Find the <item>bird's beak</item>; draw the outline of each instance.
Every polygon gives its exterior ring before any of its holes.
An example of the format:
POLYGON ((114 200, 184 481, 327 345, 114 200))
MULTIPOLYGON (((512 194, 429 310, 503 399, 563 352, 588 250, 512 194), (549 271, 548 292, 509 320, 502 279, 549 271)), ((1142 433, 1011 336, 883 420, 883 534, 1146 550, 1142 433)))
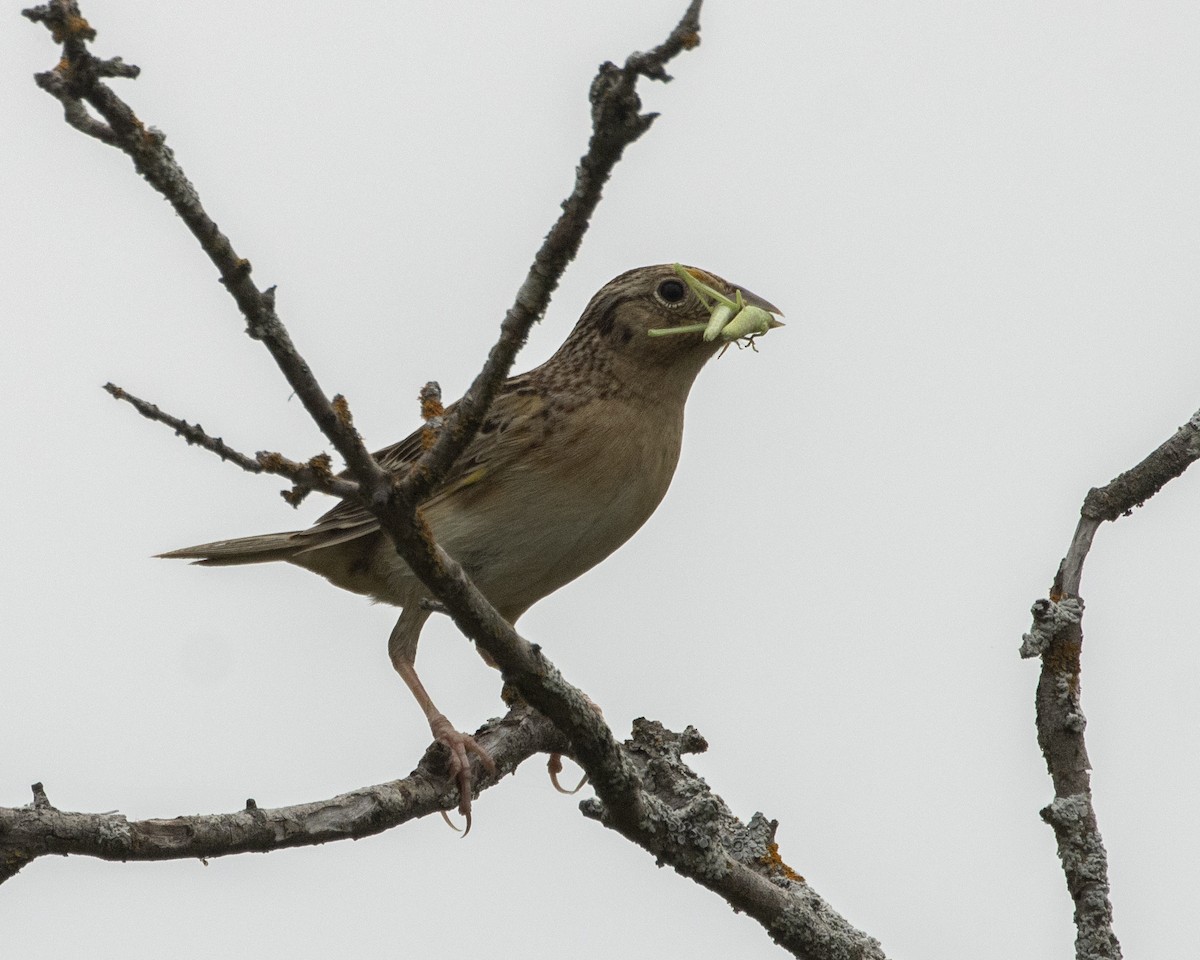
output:
MULTIPOLYGON (((782 317, 784 312, 763 298, 744 288, 735 286, 735 289, 741 291, 745 303, 761 308, 778 317, 782 317)), ((686 272, 701 283, 711 288, 715 288, 719 282, 715 277, 698 268, 690 267, 684 268, 686 272)), ((769 328, 774 329, 786 325, 781 321, 772 317, 769 328)))

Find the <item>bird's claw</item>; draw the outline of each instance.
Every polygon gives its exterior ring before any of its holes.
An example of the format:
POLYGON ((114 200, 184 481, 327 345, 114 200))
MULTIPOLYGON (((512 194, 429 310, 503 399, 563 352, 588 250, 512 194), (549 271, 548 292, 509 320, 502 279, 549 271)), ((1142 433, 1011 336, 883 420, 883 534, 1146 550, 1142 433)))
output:
POLYGON ((548 757, 547 767, 550 779, 554 787, 558 792, 568 795, 575 795, 589 782, 589 776, 585 773, 577 785, 572 789, 568 789, 559 784, 558 775, 563 771, 562 754, 552 753, 548 757))
MULTIPOLYGON (((471 736, 454 729, 445 716, 440 713, 431 718, 430 725, 434 738, 449 750, 448 777, 457 783, 459 791, 458 811, 466 820, 465 826, 461 831, 464 839, 471 829, 472 776, 469 755, 474 753, 489 774, 497 773, 496 764, 486 749, 471 736)), ((443 810, 442 817, 453 829, 457 829, 443 810)))

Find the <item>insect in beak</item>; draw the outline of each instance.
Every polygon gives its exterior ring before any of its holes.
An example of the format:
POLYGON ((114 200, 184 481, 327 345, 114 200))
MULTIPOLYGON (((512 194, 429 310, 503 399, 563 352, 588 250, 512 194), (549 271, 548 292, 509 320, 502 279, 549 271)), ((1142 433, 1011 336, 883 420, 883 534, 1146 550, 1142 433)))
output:
POLYGON ((744 339, 750 340, 784 324, 773 316, 771 310, 746 302, 741 289, 736 290, 733 301, 702 281, 679 263, 674 263, 673 270, 695 294, 711 315, 707 324, 690 324, 677 327, 651 329, 646 332, 651 336, 663 336, 701 332, 706 343, 720 338, 727 343, 744 339))

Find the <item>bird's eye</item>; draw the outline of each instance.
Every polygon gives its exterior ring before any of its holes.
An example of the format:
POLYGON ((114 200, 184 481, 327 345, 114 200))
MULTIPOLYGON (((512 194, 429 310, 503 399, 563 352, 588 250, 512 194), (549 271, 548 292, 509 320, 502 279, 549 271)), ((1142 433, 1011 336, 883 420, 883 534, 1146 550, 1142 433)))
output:
POLYGON ((679 279, 666 279, 657 287, 657 292, 660 298, 665 302, 669 304, 674 304, 678 303, 684 299, 686 295, 686 287, 679 279))

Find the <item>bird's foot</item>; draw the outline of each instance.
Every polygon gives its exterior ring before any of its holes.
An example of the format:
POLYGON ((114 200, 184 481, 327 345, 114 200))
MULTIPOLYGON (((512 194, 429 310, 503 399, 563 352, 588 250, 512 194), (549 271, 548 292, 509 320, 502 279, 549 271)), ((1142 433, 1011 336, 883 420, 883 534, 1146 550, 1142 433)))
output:
MULTIPOLYGON (((547 767, 550 779, 554 787, 558 792, 568 795, 577 794, 589 781, 589 776, 585 773, 573 789, 568 789, 559 784, 558 775, 563 771, 562 754, 558 753, 551 753, 548 758, 547 767)), ((603 709, 585 694, 581 694, 586 703, 598 716, 603 717, 603 709)))
POLYGON ((589 776, 585 773, 577 785, 572 789, 568 789, 559 784, 558 775, 563 771, 562 754, 558 753, 551 753, 548 758, 547 767, 550 779, 554 787, 558 792, 569 795, 573 795, 579 792, 589 781, 589 776))
MULTIPOLYGON (((495 774, 497 770, 495 762, 487 751, 471 735, 455 730, 443 714, 438 713, 430 718, 430 726, 434 739, 446 746, 449 752, 448 774, 457 784, 460 796, 458 812, 465 817, 466 824, 462 831, 464 837, 469 833, 471 826, 472 777, 469 758, 470 754, 476 755, 488 773, 495 774)), ((443 810, 442 816, 450 826, 456 829, 447 816, 443 810)))

